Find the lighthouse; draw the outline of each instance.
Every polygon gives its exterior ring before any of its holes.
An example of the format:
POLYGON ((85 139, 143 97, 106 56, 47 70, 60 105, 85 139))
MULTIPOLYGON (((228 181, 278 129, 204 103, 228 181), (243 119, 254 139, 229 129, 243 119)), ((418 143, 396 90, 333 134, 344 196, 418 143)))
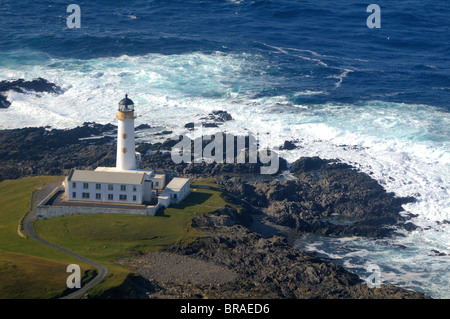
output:
POLYGON ((135 140, 134 119, 136 118, 133 101, 126 95, 119 103, 116 117, 118 121, 117 152, 116 167, 98 167, 94 170, 86 170, 72 169, 63 183, 65 199, 69 202, 77 201, 83 205, 70 206, 74 209, 65 207, 69 210, 62 210, 58 208, 58 212, 77 214, 105 212, 123 214, 125 209, 127 214, 154 215, 161 206, 167 207, 173 203, 178 204, 190 193, 190 179, 174 177, 166 186, 166 173, 155 173, 152 169, 139 169, 140 154, 135 152, 135 140), (106 206, 108 210, 99 209, 99 203, 106 206), (118 207, 117 204, 126 204, 128 207, 118 207), (139 209, 135 209, 134 205, 140 205, 139 209), (88 205, 95 202, 95 206, 88 205), (115 204, 110 207, 106 204, 115 204))
POLYGON ((119 170, 133 170, 137 169, 135 149, 135 143, 134 120, 136 117, 134 110, 134 104, 132 100, 128 98, 128 94, 124 96, 126 97, 119 102, 118 112, 116 116, 118 120, 117 152, 116 167, 119 170))

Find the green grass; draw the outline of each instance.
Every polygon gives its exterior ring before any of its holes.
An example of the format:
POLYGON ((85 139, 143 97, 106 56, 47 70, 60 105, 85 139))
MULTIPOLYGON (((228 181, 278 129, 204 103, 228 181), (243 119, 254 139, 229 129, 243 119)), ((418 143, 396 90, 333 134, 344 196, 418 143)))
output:
POLYGON ((119 215, 112 214, 75 215, 37 221, 35 225, 35 229, 39 236, 50 242, 69 249, 81 255, 85 256, 102 264, 108 268, 108 275, 103 282, 92 289, 89 293, 91 297, 100 296, 106 291, 121 284, 130 271, 113 263, 117 259, 130 256, 131 253, 140 252, 156 251, 173 244, 193 241, 200 237, 207 236, 203 232, 191 226, 192 220, 196 215, 207 214, 227 204, 219 188, 210 182, 197 181, 191 185, 191 193, 180 205, 168 208, 154 216, 119 215), (209 189, 196 188, 195 185, 209 185, 209 189))
POLYGON ((74 258, 38 242, 31 238, 23 238, 18 235, 17 230, 19 219, 29 210, 30 197, 33 190, 42 185, 58 181, 61 177, 29 177, 16 180, 7 180, 0 182, 0 225, 0 298, 54 298, 60 295, 66 288, 66 279, 69 274, 65 272, 68 265, 74 263, 79 264, 83 272, 93 268, 74 258))
POLYGON ((54 298, 60 295, 67 289, 66 280, 69 273, 66 273, 68 263, 41 257, 32 256, 19 253, 7 252, 0 252, 0 299, 12 299, 16 298, 21 299, 41 299, 54 298))

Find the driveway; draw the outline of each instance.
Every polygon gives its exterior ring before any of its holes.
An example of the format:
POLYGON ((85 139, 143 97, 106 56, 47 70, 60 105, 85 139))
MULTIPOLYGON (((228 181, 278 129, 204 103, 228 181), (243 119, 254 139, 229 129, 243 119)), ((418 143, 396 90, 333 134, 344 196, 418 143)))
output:
POLYGON ((37 192, 32 207, 32 211, 28 215, 24 221, 24 228, 27 234, 32 238, 44 244, 60 251, 78 259, 96 268, 98 272, 97 276, 82 287, 73 292, 61 298, 63 299, 78 299, 82 298, 85 293, 97 284, 106 276, 107 272, 107 268, 83 256, 77 254, 69 250, 64 248, 48 242, 38 236, 37 235, 34 230, 34 223, 36 220, 36 208, 39 202, 49 194, 56 187, 60 185, 60 183, 54 183, 45 185, 43 189, 37 192))

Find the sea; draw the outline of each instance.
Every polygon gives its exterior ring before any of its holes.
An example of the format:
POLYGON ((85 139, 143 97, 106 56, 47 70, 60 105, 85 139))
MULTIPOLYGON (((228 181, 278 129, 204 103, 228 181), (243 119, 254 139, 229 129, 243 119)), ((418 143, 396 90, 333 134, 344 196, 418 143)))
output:
POLYGON ((266 139, 268 147, 279 147, 285 140, 295 142, 299 148, 279 153, 291 163, 302 156, 318 156, 348 163, 377 180, 388 192, 416 198, 415 202, 404 205, 404 216, 410 215, 419 228, 411 232, 398 230, 399 236, 384 239, 307 237, 298 240, 297 247, 338 263, 365 279, 371 274, 368 265, 379 265, 381 282, 425 293, 434 298, 450 298, 450 2, 441 0, 360 1, 356 0, 196 0, 80 1, 0 0, 0 80, 45 78, 61 87, 62 94, 5 92, 12 104, 8 109, 0 109, 0 129, 46 126, 53 128, 73 128, 85 122, 114 123, 118 102, 127 93, 134 102, 137 114, 136 124, 148 124, 153 129, 137 137, 151 139, 157 130, 170 130, 177 134, 186 134, 185 123, 198 121, 215 110, 226 110, 235 119, 222 125, 220 130, 237 134, 249 132, 271 137, 266 139), (379 10, 366 12, 370 4, 378 5, 379 10), (67 10, 70 4, 76 4, 80 10, 67 10))

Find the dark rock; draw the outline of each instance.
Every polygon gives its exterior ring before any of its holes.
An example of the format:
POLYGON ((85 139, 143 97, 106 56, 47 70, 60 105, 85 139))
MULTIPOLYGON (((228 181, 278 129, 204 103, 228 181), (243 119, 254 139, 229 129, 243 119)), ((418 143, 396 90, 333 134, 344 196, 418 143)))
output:
POLYGON ((299 174, 311 171, 325 170, 342 169, 349 169, 354 168, 346 163, 342 163, 337 160, 326 160, 319 157, 302 157, 291 164, 290 172, 295 176, 298 176, 299 174))
POLYGON ((447 256, 447 254, 434 249, 431 249, 431 253, 432 252, 434 256, 447 256))
POLYGON ((60 94, 61 92, 61 88, 55 84, 48 81, 48 80, 42 78, 38 78, 30 81, 27 81, 23 79, 14 80, 10 81, 0 81, 0 92, 5 92, 11 90, 21 93, 26 92, 24 91, 44 92, 60 94))
MULTIPOLYGON (((218 182, 228 191, 244 201, 261 209, 268 215, 267 219, 272 223, 292 228, 300 232, 309 232, 335 236, 340 235, 350 236, 383 237, 393 234, 393 226, 402 225, 403 219, 399 213, 403 211, 402 204, 415 200, 411 198, 398 198, 392 193, 388 193, 371 177, 344 164, 318 158, 301 158, 291 170, 295 172, 297 179, 280 182, 276 181, 250 181, 219 178, 218 182), (330 217, 345 219, 346 223, 337 223, 330 219, 330 217)), ((405 229, 413 230, 415 225, 407 222, 405 229)))
POLYGON ((0 95, 0 108, 8 108, 11 104, 11 102, 10 101, 6 99, 6 97, 1 94, 0 95))
MULTIPOLYGON (((183 291, 180 286, 174 287, 171 283, 161 287, 161 292, 165 293, 169 291, 172 297, 178 296, 187 291, 201 291, 203 298, 219 298, 225 296, 229 298, 275 298, 279 299, 294 298, 390 298, 427 298, 423 294, 386 285, 376 289, 370 289, 358 276, 347 271, 342 267, 301 251, 288 245, 286 239, 278 236, 266 239, 259 235, 238 224, 227 226, 220 223, 215 226, 208 225, 209 237, 201 238, 192 243, 186 244, 181 243, 167 248, 167 252, 183 255, 187 255, 191 258, 214 263, 234 271, 239 276, 238 280, 224 284, 213 289, 207 286, 197 285, 183 286, 183 291)), ((219 221, 220 214, 211 219, 219 221)), ((158 290, 151 295, 158 297, 158 290)))
POLYGON ((161 135, 168 135, 173 133, 173 131, 169 131, 165 130, 164 131, 155 133, 154 135, 158 136, 161 135))
MULTIPOLYGON (((199 119, 204 121, 200 124, 204 127, 211 128, 211 127, 216 128, 223 124, 225 122, 233 120, 232 116, 226 111, 221 110, 215 111, 214 111, 208 114, 208 116, 199 119)), ((194 123, 190 122, 185 125, 185 128, 187 128, 190 130, 194 129, 194 123)))
POLYGON ((209 120, 217 122, 224 122, 233 120, 232 116, 226 111, 220 110, 216 110, 218 111, 214 111, 207 115, 209 116, 201 119, 209 120))
POLYGON ((405 230, 409 231, 413 231, 417 229, 418 228, 420 228, 414 224, 410 222, 408 222, 403 224, 402 225, 402 226, 405 230))
POLYGON ((215 127, 219 127, 218 124, 214 123, 209 123, 205 122, 201 124, 203 125, 203 126, 208 128, 215 127))
POLYGON ((186 124, 185 123, 184 127, 190 129, 194 129, 195 124, 192 122, 190 122, 186 124))
POLYGON ((406 219, 409 220, 411 219, 420 216, 417 214, 413 214, 409 212, 407 212, 404 214, 406 219))
POLYGON ((293 150, 297 148, 297 147, 294 142, 290 141, 285 141, 283 145, 278 149, 283 150, 293 150))
POLYGON ((109 145, 114 139, 110 137, 106 137, 91 139, 81 139, 113 132, 117 129, 111 124, 103 125, 85 122, 83 126, 68 130, 60 130, 56 129, 48 130, 44 128, 29 128, 6 130, 0 131, 0 180, 17 178, 32 175, 59 175, 74 167, 83 168, 102 166, 114 166, 115 160, 115 146, 109 145))
MULTIPOLYGON (((62 89, 57 85, 48 81, 48 80, 42 78, 38 78, 30 81, 27 81, 23 79, 13 80, 8 81, 6 80, 0 81, 0 92, 4 93, 11 90, 17 92, 21 93, 25 93, 26 91, 43 92, 58 94, 62 94, 62 89)), ((11 102, 7 100, 3 94, 0 94, 0 108, 6 108, 10 106, 11 102)))
POLYGON ((329 161, 321 159, 322 158, 316 157, 302 157, 296 161, 291 165, 290 172, 295 175, 302 172, 307 172, 313 170, 319 170, 325 165, 329 163, 329 161))
POLYGON ((96 298, 107 299, 148 299, 148 293, 156 291, 157 289, 161 289, 156 282, 148 280, 134 273, 129 273, 121 284, 105 290, 96 298))
POLYGON ((147 124, 142 124, 138 125, 135 129, 136 131, 140 130, 149 129, 151 128, 151 126, 147 124))
MULTIPOLYGON (((168 161, 171 157, 170 153, 156 152, 150 155, 146 155, 148 150, 161 150, 170 151, 183 138, 173 139, 168 139, 162 143, 156 143, 152 145, 143 143, 138 146, 137 151, 144 155, 141 163, 146 166, 153 167, 152 165, 160 167, 163 162, 166 170, 174 169, 183 174, 188 175, 202 177, 209 177, 227 175, 234 175, 249 174, 260 175, 262 167, 270 165, 262 163, 258 157, 256 163, 250 163, 248 147, 249 140, 247 136, 246 138, 244 163, 237 163, 237 137, 232 135, 234 143, 234 163, 228 163, 226 160, 226 146, 227 134, 223 134, 223 153, 221 158, 224 160, 224 163, 210 163, 204 162, 198 163, 194 162, 196 157, 194 143, 201 143, 203 150, 210 143, 214 142, 214 136, 209 140, 188 140, 191 146, 191 155, 190 162, 177 164, 172 161, 168 161)), ((287 169, 287 163, 285 159, 278 157, 278 170, 274 175, 278 174, 287 169)), ((215 155, 215 151, 221 150, 214 150, 213 155, 215 155)))

